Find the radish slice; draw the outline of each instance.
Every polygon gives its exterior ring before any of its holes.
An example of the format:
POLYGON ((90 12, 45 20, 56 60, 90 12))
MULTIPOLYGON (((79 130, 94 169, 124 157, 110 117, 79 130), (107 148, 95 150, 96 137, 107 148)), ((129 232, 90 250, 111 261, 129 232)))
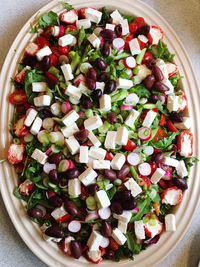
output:
POLYGON ((61 109, 62 113, 67 114, 70 110, 71 112, 72 107, 71 109, 71 106, 69 102, 63 102, 61 105, 61 109))
POLYGON ((65 142, 63 134, 61 132, 57 131, 58 132, 51 132, 48 137, 49 137, 49 141, 52 143, 54 143, 60 146, 64 145, 65 142))
MULTIPOLYGON (((60 149, 59 149, 53 144, 50 148, 53 153, 57 153, 60 152, 60 149)), ((46 151, 46 153, 47 153, 47 152, 46 151)))
POLYGON ((133 105, 133 106, 137 105, 137 104, 139 101, 139 96, 138 98, 137 94, 133 93, 129 93, 131 94, 127 94, 129 95, 125 98, 124 103, 126 105, 133 105))
POLYGON ((172 176, 172 173, 168 171, 166 171, 164 176, 161 178, 164 180, 171 180, 172 176))
POLYGON ((103 237, 100 244, 100 247, 104 248, 108 247, 110 242, 109 239, 110 238, 103 237))
POLYGON ((76 233, 80 231, 81 227, 81 223, 79 221, 73 220, 69 222, 68 226, 68 230, 71 232, 76 233))
POLYGON ((135 213, 139 212, 139 211, 138 207, 137 207, 131 211, 133 211, 133 213, 135 213))
POLYGON ((27 143, 32 141, 33 139, 33 135, 29 133, 24 136, 24 141, 27 143))
POLYGON ((120 108, 122 110, 132 110, 133 108, 133 106, 129 105, 121 105, 120 108))
POLYGON ((146 146, 145 148, 144 146, 143 153, 146 154, 148 156, 152 155, 154 152, 154 148, 151 146, 146 146))
POLYGON ((135 166, 136 166, 141 162, 141 158, 140 154, 132 152, 133 153, 129 153, 127 156, 127 161, 130 165, 135 166))
POLYGON ((115 38, 112 43, 114 49, 118 49, 119 50, 123 49, 125 45, 125 41, 121 38, 115 38))
POLYGON ((46 214, 46 208, 45 207, 40 205, 36 205, 36 208, 41 210, 43 214, 43 218, 46 214))
POLYGON ((138 137, 143 141, 147 141, 151 138, 152 134, 151 130, 150 129, 146 127, 143 127, 139 129, 138 132, 138 137))
POLYGON ((74 161, 70 160, 68 160, 69 162, 69 169, 75 168, 75 164, 74 161))
POLYGON ((162 95, 159 97, 162 104, 165 104, 166 99, 165 96, 162 95))
POLYGON ((60 116, 61 114, 61 104, 57 102, 56 102, 52 104, 50 108, 53 115, 56 116, 60 116))
POLYGON ((150 164, 145 162, 145 163, 140 164, 138 167, 138 169, 139 173, 143 176, 149 176, 150 175, 152 170, 151 171, 151 167, 150 164))
POLYGON ((52 190, 48 192, 46 192, 47 199, 48 199, 54 196, 55 194, 56 193, 52 190))
POLYGON ((178 71, 178 66, 176 64, 169 62, 164 63, 166 64, 168 74, 169 78, 176 74, 178 71))
POLYGON ((54 125, 55 123, 53 119, 51 118, 46 118, 42 121, 42 125, 44 129, 49 130, 53 130, 54 125))
POLYGON ((79 74, 74 80, 74 84, 75 84, 79 85, 81 82, 85 82, 86 79, 84 75, 83 77, 83 74, 79 74))
POLYGON ((40 131, 37 135, 37 138, 40 143, 44 144, 48 144, 49 143, 49 139, 47 134, 45 130, 40 131))
POLYGON ((88 221, 98 219, 99 217, 96 211, 94 212, 89 214, 85 217, 85 221, 88 221))
POLYGON ((64 159, 60 161, 58 169, 58 172, 64 172, 68 170, 70 165, 70 164, 69 160, 65 159, 64 159))
POLYGON ((45 153, 47 155, 51 153, 52 152, 52 148, 51 147, 47 149, 45 153))
POLYGON ((125 71, 129 77, 130 80, 133 76, 133 73, 131 69, 126 69, 125 71))
POLYGON ((124 59, 124 63, 125 67, 129 69, 133 69, 136 65, 136 61, 134 57, 130 56, 124 59))
POLYGON ((50 171, 54 169, 56 169, 56 164, 51 164, 47 162, 43 165, 43 171, 47 174, 49 174, 50 171))
POLYGON ((103 208, 98 210, 98 214, 99 216, 102 220, 106 220, 111 216, 111 212, 110 208, 106 207, 108 208, 103 208))
POLYGON ((93 67, 92 66, 90 63, 86 62, 84 64, 83 62, 80 66, 80 71, 85 74, 87 74, 88 70, 93 67))

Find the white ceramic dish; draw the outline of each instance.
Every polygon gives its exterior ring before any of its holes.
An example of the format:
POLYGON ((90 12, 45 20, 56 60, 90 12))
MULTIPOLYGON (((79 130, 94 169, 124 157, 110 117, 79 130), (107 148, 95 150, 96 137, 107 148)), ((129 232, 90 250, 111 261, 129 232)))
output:
MULTIPOLYGON (((145 4, 137 0, 132 1, 130 0, 111 0, 108 2, 104 0, 99 1, 95 0, 86 1, 73 0, 69 2, 76 8, 90 6, 98 8, 106 6, 111 10, 117 9, 121 10, 124 14, 131 14, 144 17, 147 23, 160 26, 163 30, 165 34, 165 39, 170 51, 176 54, 175 61, 178 65, 181 73, 185 78, 183 79, 182 86, 186 93, 188 100, 188 105, 189 115, 192 121, 192 130, 195 142, 194 149, 194 155, 199 157, 200 152, 200 135, 199 120, 198 116, 199 112, 200 94, 194 72, 189 59, 183 47, 175 33, 163 18, 154 10, 145 4)), ((50 266, 72 266, 70 267, 93 265, 83 258, 76 260, 65 256, 56 244, 43 241, 39 227, 28 219, 23 202, 14 197, 13 192, 18 182, 14 169, 7 161, 0 166, 0 186, 3 199, 11 219, 15 227, 22 238, 29 248, 44 262, 50 266)), ((134 263, 131 261, 122 261, 116 265, 134 266, 138 267, 153 266, 167 256, 181 238, 189 225, 196 207, 199 199, 200 184, 199 173, 200 175, 199 165, 194 165, 189 182, 189 190, 186 191, 181 205, 174 210, 177 221, 177 231, 174 233, 163 233, 158 243, 151 246, 136 257, 134 263)), ((24 48, 28 42, 36 36, 29 34, 30 26, 30 22, 34 22, 35 13, 30 20, 26 23, 19 33, 9 51, 2 69, 0 80, 0 136, 1 158, 6 158, 8 148, 11 138, 8 128, 8 122, 11 121, 13 113, 13 106, 8 104, 7 97, 14 89, 10 82, 10 77, 13 77, 17 69, 17 64, 22 57, 24 48)), ((41 15, 50 10, 57 12, 61 12, 62 8, 56 0, 41 8, 39 14, 41 15)), ((102 261, 101 266, 109 266, 110 261, 102 261)))

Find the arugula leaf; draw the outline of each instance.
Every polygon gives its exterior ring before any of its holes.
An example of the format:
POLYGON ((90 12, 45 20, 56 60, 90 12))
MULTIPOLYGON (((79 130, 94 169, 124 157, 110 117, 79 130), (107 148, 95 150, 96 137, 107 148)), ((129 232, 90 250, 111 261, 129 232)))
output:
POLYGON ((29 198, 29 196, 24 196, 19 193, 18 188, 16 188, 14 192, 14 195, 18 198, 27 202, 29 198))
POLYGON ((31 26, 30 32, 31 34, 38 33, 38 29, 37 26, 33 26, 32 22, 31 24, 30 22, 30 28, 31 26))
POLYGON ((128 24, 129 23, 133 22, 134 18, 133 16, 129 15, 123 15, 124 19, 127 19, 128 20, 128 24))
POLYGON ((170 63, 173 59, 175 55, 170 53, 168 49, 166 44, 165 44, 160 40, 159 39, 158 45, 156 47, 152 45, 150 45, 148 46, 148 50, 152 53, 155 58, 160 58, 164 60, 165 62, 170 61, 170 63))
POLYGON ((173 86, 176 88, 178 87, 178 84, 179 80, 180 80, 184 77, 182 76, 178 75, 180 74, 175 74, 177 75, 174 75, 169 79, 173 86))
POLYGON ((167 137, 164 138, 164 139, 157 141, 150 141, 149 144, 150 145, 158 149, 164 149, 171 145, 174 140, 175 139, 178 134, 179 136, 179 132, 169 132, 168 134, 167 132, 167 137))
POLYGON ((139 254, 141 250, 142 247, 141 244, 136 243, 136 239, 135 235, 133 231, 129 231, 125 234, 127 238, 127 242, 126 240, 128 248, 133 254, 139 254))
POLYGON ((163 105, 161 101, 157 101, 156 104, 157 107, 160 112, 167 116, 168 116, 168 110, 163 108, 163 105))
POLYGON ((62 6, 64 8, 67 10, 69 10, 73 9, 73 6, 63 1, 59 1, 59 2, 62 6))
POLYGON ((53 209, 54 208, 50 205, 49 205, 45 195, 45 193, 38 193, 38 189, 36 189, 31 195, 28 200, 27 205, 27 210, 32 209, 30 208, 34 207, 39 204, 40 205, 41 205, 47 208, 53 209))
POLYGON ((139 98, 148 98, 150 95, 151 94, 149 90, 146 89, 144 85, 140 84, 138 85, 137 85, 129 90, 129 92, 134 93, 136 93, 137 94, 139 98))
POLYGON ((41 29, 44 29, 48 26, 52 24, 55 25, 60 25, 59 17, 58 16, 55 12, 51 11, 48 11, 50 12, 44 14, 43 16, 39 18, 39 25, 41 29))
POLYGON ((140 220, 145 212, 145 208, 147 204, 147 199, 143 200, 145 201, 140 200, 138 201, 138 205, 137 205, 139 210, 137 214, 135 215, 133 214, 131 219, 130 222, 131 223, 135 222, 136 221, 140 220))
POLYGON ((78 43, 79 49, 82 43, 85 38, 85 36, 86 36, 84 27, 82 26, 80 30, 79 36, 78 39, 78 43))
POLYGON ((93 99, 91 97, 86 91, 80 90, 83 95, 87 96, 90 100, 92 103, 93 101, 93 99))

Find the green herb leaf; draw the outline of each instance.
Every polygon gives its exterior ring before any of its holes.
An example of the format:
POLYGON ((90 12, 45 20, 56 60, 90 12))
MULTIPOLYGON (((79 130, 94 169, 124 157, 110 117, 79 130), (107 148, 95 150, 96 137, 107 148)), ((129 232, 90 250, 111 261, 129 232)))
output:
POLYGON ((149 144, 150 145, 158 149, 164 149, 168 147, 168 146, 172 144, 172 143, 176 137, 178 134, 179 136, 179 132, 169 132, 168 134, 167 132, 167 137, 164 138, 164 139, 157 141, 150 141, 149 144))
POLYGON ((107 194, 110 200, 112 200, 112 199, 114 196, 117 190, 115 185, 113 185, 113 186, 109 191, 108 189, 107 194))
POLYGON ((178 82, 184 77, 179 75, 180 74, 175 74, 177 75, 174 75, 169 79, 173 86, 176 88, 178 87, 178 82))
POLYGON ((168 116, 168 110, 163 108, 163 105, 161 101, 157 101, 156 105, 159 111, 165 115, 168 116))
POLYGON ((130 93, 136 93, 139 98, 148 98, 150 95, 151 94, 149 90, 146 89, 144 85, 140 84, 138 85, 137 85, 134 87, 130 89, 129 90, 130 93))
POLYGON ((55 25, 60 25, 59 17, 58 16, 55 12, 51 11, 48 11, 50 12, 44 14, 43 16, 39 18, 39 25, 41 29, 44 29, 48 26, 52 24, 55 25))
POLYGON ((61 7, 66 8, 64 9, 69 10, 73 9, 73 6, 65 2, 61 1, 58 2, 63 6, 61 7))
POLYGON ((160 58, 164 60, 166 62, 171 62, 173 59, 175 55, 170 53, 168 49, 166 44, 165 44, 160 40, 159 39, 158 45, 155 47, 154 45, 150 45, 148 46, 148 50, 152 53, 155 58, 160 58))
POLYGON ((30 28, 31 26, 30 32, 31 34, 38 33, 38 29, 37 26, 33 26, 32 22, 31 24, 30 22, 30 28))
POLYGON ((85 30, 83 26, 82 26, 80 30, 78 41, 78 45, 80 49, 82 43, 85 38, 85 30))
POLYGON ((29 196, 24 196, 19 193, 18 188, 16 188, 14 192, 14 195, 18 198, 23 200, 27 202, 29 198, 29 196))
POLYGON ((108 22, 110 18, 110 14, 105 6, 104 8, 103 6, 102 11, 102 17, 101 21, 96 25, 100 27, 105 27, 108 22))
POLYGON ((127 15, 123 15, 124 19, 127 19, 128 20, 128 24, 129 23, 133 22, 134 18, 133 16, 127 15))
POLYGON ((136 238, 134 233, 133 231, 129 231, 125 234, 127 238, 127 242, 126 240, 128 248, 133 254, 139 254, 141 250, 142 247, 141 244, 137 244, 136 242, 136 238))

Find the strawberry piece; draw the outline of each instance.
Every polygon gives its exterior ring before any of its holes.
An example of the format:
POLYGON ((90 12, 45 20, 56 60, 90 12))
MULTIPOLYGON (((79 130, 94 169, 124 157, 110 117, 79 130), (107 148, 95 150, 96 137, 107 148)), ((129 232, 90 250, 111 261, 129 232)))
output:
POLYGON ((78 11, 76 9, 72 9, 67 11, 66 11, 62 13, 61 13, 60 17, 60 21, 67 24, 75 24, 78 19, 78 11))
POLYGON ((150 29, 149 33, 148 33, 147 37, 149 40, 150 44, 155 45, 157 45, 159 41, 159 40, 163 40, 164 36, 164 34, 162 30, 158 27, 156 26, 152 26, 150 29))
POLYGON ((183 196, 183 191, 175 186, 173 186, 171 187, 166 189, 161 195, 161 200, 162 204, 179 205, 181 203, 183 196))
POLYGON ((151 213, 144 216, 146 217, 143 218, 148 218, 148 222, 147 222, 144 224, 145 234, 149 237, 153 238, 154 236, 158 235, 162 232, 163 228, 163 225, 159 220, 158 218, 154 213, 151 213), (151 219, 151 215, 153 214, 155 218, 151 219))
POLYGON ((24 67, 26 68, 23 68, 20 72, 15 75, 14 80, 19 83, 24 83, 26 70, 28 68, 24 67))
POLYGON ((177 142, 177 149, 181 156, 188 157, 192 156, 193 152, 193 135, 191 131, 187 130, 183 131, 179 134, 177 142))
POLYGON ((178 71, 178 67, 175 63, 167 62, 165 63, 166 65, 169 78, 176 74, 179 70, 178 71))
POLYGON ((26 135, 29 131, 28 126, 27 128, 24 124, 24 122, 26 118, 25 114, 24 116, 23 116, 13 125, 13 129, 15 133, 16 136, 18 137, 22 137, 26 135))
POLYGON ((9 146, 8 153, 8 161, 13 164, 17 164, 23 160, 23 154, 25 150, 25 148, 23 144, 12 144, 9 146))
POLYGON ((25 54, 32 56, 35 56, 36 54, 39 50, 40 49, 38 44, 37 44, 33 42, 29 42, 29 43, 25 49, 25 54))
POLYGON ((18 190, 21 195, 28 196, 31 190, 33 189, 34 185, 29 179, 26 179, 24 182, 19 185, 18 190))

